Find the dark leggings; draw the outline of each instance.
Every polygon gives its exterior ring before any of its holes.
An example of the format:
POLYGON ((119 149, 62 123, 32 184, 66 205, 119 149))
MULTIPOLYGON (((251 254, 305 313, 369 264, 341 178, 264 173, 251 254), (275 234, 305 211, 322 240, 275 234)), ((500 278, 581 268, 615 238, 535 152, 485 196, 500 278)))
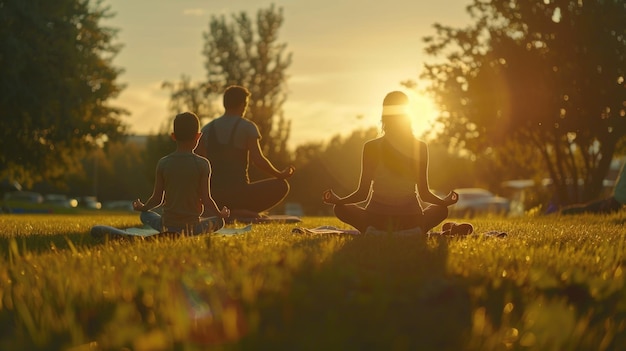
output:
POLYGON ((266 179, 230 188, 226 188, 212 187, 211 194, 219 208, 225 206, 232 210, 247 210, 258 213, 266 211, 275 206, 283 200, 290 190, 290 186, 286 180, 278 179, 266 179))
POLYGON ((425 207, 422 214, 408 215, 384 215, 373 213, 359 206, 352 204, 347 205, 335 205, 334 210, 335 216, 343 222, 351 225, 362 233, 366 231, 369 225, 379 230, 386 230, 393 231, 409 229, 420 227, 424 234, 442 222, 448 215, 448 209, 446 206, 432 205, 425 207))

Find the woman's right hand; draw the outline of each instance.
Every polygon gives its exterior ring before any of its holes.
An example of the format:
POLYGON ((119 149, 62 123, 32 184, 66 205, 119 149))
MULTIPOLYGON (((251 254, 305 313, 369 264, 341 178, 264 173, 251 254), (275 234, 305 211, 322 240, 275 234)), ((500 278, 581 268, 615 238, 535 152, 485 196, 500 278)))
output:
POLYGON ((337 202, 341 199, 330 189, 329 189, 323 192, 323 200, 325 203, 332 204, 337 204, 337 202))

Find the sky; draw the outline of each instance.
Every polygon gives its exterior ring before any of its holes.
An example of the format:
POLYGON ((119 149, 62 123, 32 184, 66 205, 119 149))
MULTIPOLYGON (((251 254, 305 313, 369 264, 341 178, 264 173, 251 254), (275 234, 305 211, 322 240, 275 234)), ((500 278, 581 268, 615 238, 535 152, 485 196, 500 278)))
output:
POLYGON ((407 91, 399 82, 411 79, 416 81, 419 89, 428 83, 418 80, 423 64, 438 59, 424 55, 422 37, 436 34, 432 24, 438 23, 462 28, 471 21, 465 9, 471 0, 439 0, 435 1, 391 0, 368 2, 361 0, 278 0, 272 1, 250 0, 104 0, 115 16, 103 24, 120 30, 116 41, 124 46, 114 61, 114 65, 124 70, 117 80, 127 86, 113 104, 127 109, 131 114, 123 119, 130 127, 130 132, 139 135, 157 133, 168 117, 168 92, 160 87, 164 81, 176 82, 185 74, 195 81, 202 81, 205 75, 204 58, 201 53, 204 44, 203 33, 207 31, 211 16, 246 12, 254 19, 259 9, 267 9, 271 4, 283 9, 284 21, 279 33, 279 42, 287 44, 286 52, 292 53, 292 63, 287 72, 288 99, 283 106, 285 117, 292 122, 289 144, 291 148, 309 142, 323 142, 338 134, 347 135, 357 128, 380 127, 380 114, 383 97, 390 91, 402 90, 408 93, 414 106, 414 128, 417 135, 431 127, 437 111, 430 98, 418 92, 407 91))

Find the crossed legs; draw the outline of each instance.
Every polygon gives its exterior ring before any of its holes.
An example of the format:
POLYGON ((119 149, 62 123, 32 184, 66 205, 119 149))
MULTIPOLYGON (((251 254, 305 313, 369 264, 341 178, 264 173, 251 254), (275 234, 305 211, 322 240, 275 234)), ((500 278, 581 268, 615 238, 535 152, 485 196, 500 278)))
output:
POLYGON ((231 217, 257 217, 259 213, 267 211, 275 206, 283 200, 287 195, 290 189, 289 183, 285 180, 279 179, 267 179, 245 184, 235 189, 228 189, 215 187, 211 189, 212 196, 219 207, 226 206, 231 210, 231 217))
POLYGON ((423 209, 422 214, 408 215, 382 215, 373 213, 359 206, 352 204, 347 205, 335 205, 334 210, 335 216, 343 222, 351 225, 362 233, 370 226, 380 230, 390 230, 392 231, 410 229, 418 227, 425 233, 442 222, 448 215, 448 210, 446 206, 430 205, 423 209))
POLYGON ((160 214, 153 211, 140 212, 140 219, 142 223, 160 232, 174 232, 178 233, 185 232, 189 235, 195 235, 217 231, 223 227, 225 223, 223 219, 219 217, 210 217, 202 218, 199 223, 195 224, 193 228, 163 227, 162 218, 160 214))

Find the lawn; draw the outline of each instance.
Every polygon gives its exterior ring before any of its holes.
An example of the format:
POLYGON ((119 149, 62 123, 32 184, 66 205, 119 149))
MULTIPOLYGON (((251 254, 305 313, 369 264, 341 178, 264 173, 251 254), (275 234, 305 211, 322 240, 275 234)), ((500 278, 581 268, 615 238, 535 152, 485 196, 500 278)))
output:
MULTIPOLYGON (((291 234, 292 224, 254 225, 251 232, 234 236, 208 235, 175 239, 139 240, 95 240, 89 236, 89 228, 97 223, 123 227, 139 226, 138 215, 0 215, 0 341, 0 350, 441 350, 626 350, 626 292, 624 288, 626 213, 609 216, 546 216, 510 218, 486 217, 471 219, 478 234, 465 238, 316 235, 291 234), (494 229, 509 234, 503 239, 479 235, 494 229)), ((335 218, 305 217, 301 225, 309 227, 328 224, 342 226, 335 218)))

